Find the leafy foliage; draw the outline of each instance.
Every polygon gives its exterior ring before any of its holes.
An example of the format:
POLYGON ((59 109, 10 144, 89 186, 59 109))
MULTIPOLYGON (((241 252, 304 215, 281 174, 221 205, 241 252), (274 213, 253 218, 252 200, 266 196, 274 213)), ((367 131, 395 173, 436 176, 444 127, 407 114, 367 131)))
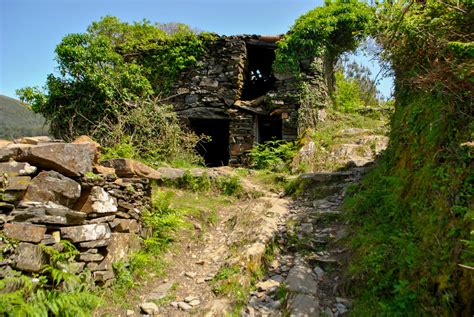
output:
POLYGON ((273 141, 268 141, 253 147, 249 152, 249 156, 251 159, 251 167, 258 169, 269 169, 275 171, 280 171, 288 169, 288 165, 291 161, 296 151, 296 145, 291 142, 287 142, 280 140, 275 140, 273 141))
POLYGON ((44 251, 49 255, 49 264, 46 265, 41 275, 33 278, 14 271, 10 276, 4 279, 0 280, 0 314, 8 316, 90 316, 91 312, 101 303, 100 299, 91 290, 91 286, 87 280, 87 271, 76 275, 72 266, 72 261, 78 252, 72 244, 66 241, 60 241, 63 251, 50 247, 43 246, 44 251))
MULTIPOLYGON (((167 112, 158 98, 167 94, 172 84, 181 71, 195 64, 197 56, 204 51, 204 42, 212 40, 212 36, 204 33, 198 36, 187 26, 179 24, 169 34, 145 20, 141 22, 132 24, 121 22, 115 17, 107 16, 100 21, 92 23, 87 32, 67 35, 56 48, 56 57, 59 67, 59 76, 50 74, 47 79, 45 92, 31 86, 17 91, 22 100, 31 104, 33 110, 40 113, 50 122, 53 135, 67 140, 82 134, 91 135, 107 146, 113 146, 121 143, 124 134, 132 136, 132 143, 140 154, 150 144, 141 144, 151 133, 154 140, 159 132, 163 133, 175 122, 167 112), (158 132, 151 132, 155 125, 158 124, 158 132), (110 137, 109 134, 119 131, 110 137), (140 130, 142 135, 136 136, 140 130)), ((180 132, 174 137, 179 144, 184 134, 180 132)), ((158 154, 148 150, 145 156, 158 154)), ((167 146, 174 146, 167 144, 159 144, 163 149, 167 146)), ((172 133, 177 129, 173 125, 172 133)), ((163 159, 166 155, 159 157, 163 159)))
POLYGON ((474 286, 472 282, 472 264, 474 260, 472 245, 473 174, 472 147, 467 144, 473 138, 472 77, 472 59, 468 58, 472 33, 473 1, 387 1, 378 6, 374 36, 384 48, 382 56, 392 65, 396 76, 395 111, 392 118, 389 148, 381 161, 346 203, 355 230, 351 238, 354 252, 350 276, 355 282, 353 290, 357 299, 353 308, 354 315, 398 315, 401 311, 406 315, 469 315, 473 309, 474 286))
POLYGON ((364 38, 373 13, 370 7, 366 4, 362 2, 351 0, 337 0, 333 1, 326 1, 324 7, 318 7, 298 18, 286 36, 278 44, 276 55, 275 67, 276 71, 298 73, 301 68, 301 63, 306 60, 316 56, 325 56, 329 59, 331 63, 335 63, 340 55, 344 52, 354 50, 357 46, 360 40, 364 38))

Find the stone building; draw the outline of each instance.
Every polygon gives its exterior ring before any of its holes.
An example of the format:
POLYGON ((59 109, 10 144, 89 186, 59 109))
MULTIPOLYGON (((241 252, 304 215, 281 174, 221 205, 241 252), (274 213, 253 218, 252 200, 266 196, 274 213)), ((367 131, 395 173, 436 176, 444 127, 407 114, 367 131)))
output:
POLYGON ((271 140, 294 140, 297 135, 297 121, 298 99, 296 95, 296 83, 293 77, 274 74, 272 70, 272 64, 275 58, 276 42, 282 37, 278 36, 244 36, 221 37, 209 44, 206 52, 192 69, 182 74, 173 91, 170 101, 181 118, 199 135, 203 134, 211 137, 211 141, 204 141, 199 144, 197 149, 204 158, 207 166, 244 165, 248 162, 246 152, 256 144, 271 140))

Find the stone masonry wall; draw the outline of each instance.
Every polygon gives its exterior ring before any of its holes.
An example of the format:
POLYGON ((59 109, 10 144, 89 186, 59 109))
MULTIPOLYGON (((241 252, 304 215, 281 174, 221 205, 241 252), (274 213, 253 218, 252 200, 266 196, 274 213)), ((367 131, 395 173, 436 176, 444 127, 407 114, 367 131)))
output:
POLYGON ((230 165, 248 165, 247 152, 257 143, 255 122, 258 116, 270 116, 282 118, 282 140, 292 141, 297 138, 299 100, 298 95, 298 83, 293 76, 275 74, 276 81, 273 89, 266 93, 264 102, 256 107, 241 107, 241 98, 247 76, 248 66, 247 45, 264 45, 276 48, 275 42, 279 37, 266 37, 255 35, 245 35, 241 36, 224 36, 209 44, 206 52, 199 60, 196 66, 183 74, 175 85, 170 101, 173 105, 176 112, 184 119, 218 119, 230 121, 229 141, 230 165))
POLYGON ((56 142, 46 137, 32 137, 18 140, 14 143, 0 140, 0 230, 4 230, 0 237, 0 277, 5 278, 12 269, 32 273, 40 272, 46 262, 46 255, 40 244, 61 248, 60 240, 67 240, 74 244, 80 253, 75 257, 74 274, 88 269, 96 283, 104 284, 113 279, 112 263, 141 248, 139 236, 147 233, 141 222, 141 214, 144 208, 149 208, 151 192, 148 178, 117 178, 114 168, 98 165, 98 144, 86 137, 81 137, 73 143, 56 142))

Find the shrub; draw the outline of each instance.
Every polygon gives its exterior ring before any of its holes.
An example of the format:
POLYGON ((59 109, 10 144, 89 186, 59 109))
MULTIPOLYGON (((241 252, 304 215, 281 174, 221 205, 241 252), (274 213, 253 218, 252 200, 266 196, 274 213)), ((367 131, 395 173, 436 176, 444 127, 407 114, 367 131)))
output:
POLYGON ((282 171, 288 169, 288 165, 291 161, 293 157, 296 152, 296 146, 294 142, 287 142, 280 140, 273 141, 269 141, 255 146, 249 151, 249 155, 251 159, 251 167, 258 169, 269 169, 275 171, 282 171))

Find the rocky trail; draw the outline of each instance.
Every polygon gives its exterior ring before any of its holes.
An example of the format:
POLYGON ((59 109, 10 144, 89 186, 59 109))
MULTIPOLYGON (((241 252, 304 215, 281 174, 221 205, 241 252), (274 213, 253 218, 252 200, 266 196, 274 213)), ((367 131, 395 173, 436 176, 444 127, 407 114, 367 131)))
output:
POLYGON ((347 253, 340 241, 347 235, 346 224, 341 216, 341 204, 347 187, 360 179, 365 169, 356 168, 343 172, 304 174, 300 176, 303 192, 296 199, 266 191, 255 185, 245 184, 264 193, 263 197, 240 201, 234 205, 219 211, 219 219, 215 225, 205 230, 195 223, 193 236, 177 244, 167 256, 168 268, 165 276, 161 278, 151 278, 135 297, 133 310, 115 312, 128 316, 228 316, 344 316, 350 308, 350 300, 345 297, 342 276, 346 262, 347 253), (235 297, 245 292, 245 286, 250 292, 250 298, 237 304, 235 297), (230 288, 241 286, 244 288, 227 292, 222 290, 226 285, 230 288), (261 267, 265 267, 265 274, 255 274, 261 267), (251 278, 256 287, 250 289, 251 278))

